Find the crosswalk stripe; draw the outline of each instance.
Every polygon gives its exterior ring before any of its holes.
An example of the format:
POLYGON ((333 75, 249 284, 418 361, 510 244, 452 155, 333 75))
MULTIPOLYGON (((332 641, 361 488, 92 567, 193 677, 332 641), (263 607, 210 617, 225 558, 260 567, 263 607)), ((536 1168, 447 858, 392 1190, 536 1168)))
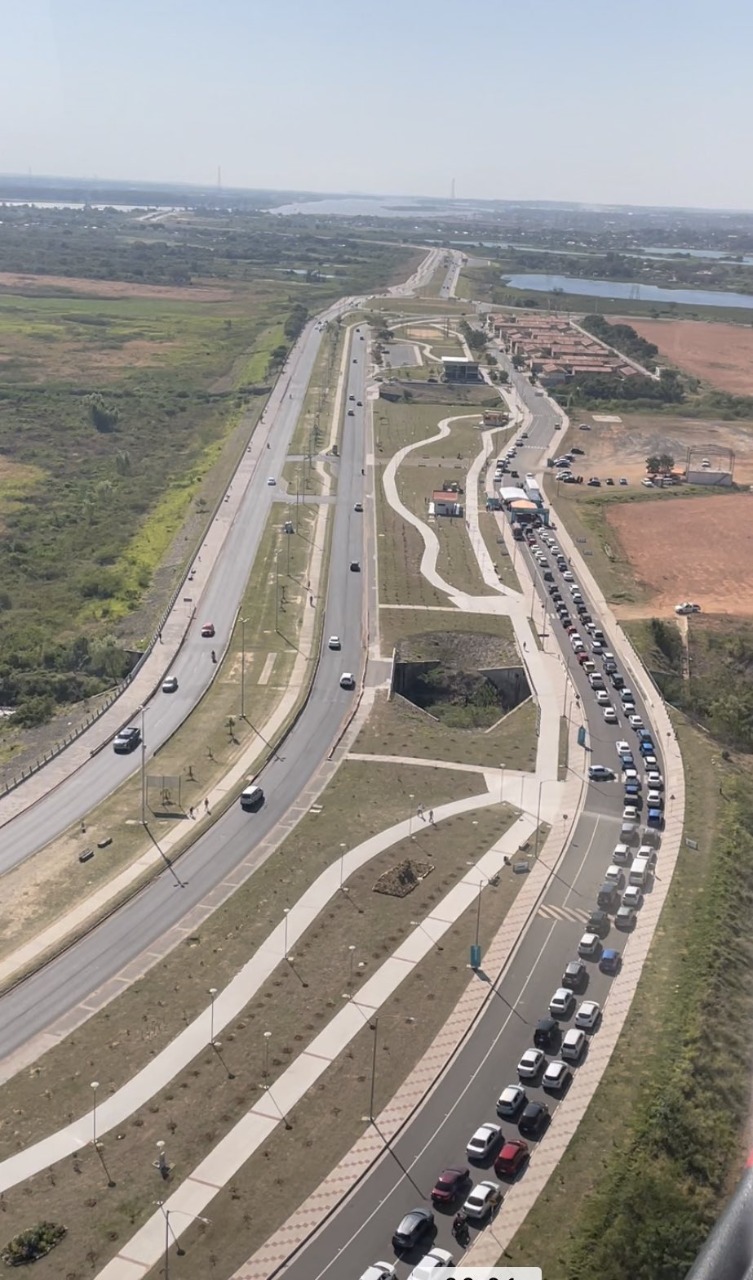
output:
POLYGON ((564 920, 573 923, 584 923, 588 918, 588 913, 578 909, 555 906, 551 904, 545 904, 540 907, 537 914, 550 919, 564 920))

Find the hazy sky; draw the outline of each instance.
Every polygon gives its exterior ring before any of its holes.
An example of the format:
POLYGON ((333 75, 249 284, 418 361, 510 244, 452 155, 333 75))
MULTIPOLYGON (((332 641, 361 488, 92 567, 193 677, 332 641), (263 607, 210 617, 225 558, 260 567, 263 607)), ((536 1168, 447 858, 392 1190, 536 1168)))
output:
POLYGON ((753 115, 753 5, 747 0, 411 0, 54 0, 0 0, 0 172, 213 183, 221 165, 223 185, 288 189, 448 195, 454 177, 458 196, 753 208, 752 127, 753 115))

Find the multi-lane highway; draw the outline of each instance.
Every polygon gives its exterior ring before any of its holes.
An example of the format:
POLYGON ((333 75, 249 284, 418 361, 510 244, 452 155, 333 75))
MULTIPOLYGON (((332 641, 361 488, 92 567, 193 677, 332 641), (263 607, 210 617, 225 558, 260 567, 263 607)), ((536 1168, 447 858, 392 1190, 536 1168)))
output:
MULTIPOLYGON (((589 783, 585 808, 531 924, 477 1026, 416 1115, 338 1211, 285 1268, 285 1280, 339 1280, 346 1275, 358 1277, 377 1259, 394 1259, 390 1236, 403 1215, 414 1207, 428 1207, 431 1188, 444 1167, 466 1163, 466 1144, 478 1126, 484 1122, 500 1123, 505 1136, 518 1136, 514 1122, 500 1121, 495 1112, 496 1099, 506 1085, 518 1083, 517 1062, 531 1044, 536 1021, 548 1015, 549 1001, 569 961, 577 959, 578 943, 617 844, 622 819, 623 797, 616 743, 621 738, 638 745, 615 697, 620 723, 609 726, 582 669, 568 651, 572 647, 559 621, 551 617, 551 602, 528 548, 523 544, 547 617, 546 632, 561 639, 587 728, 587 749, 571 768, 603 763, 617 772, 614 782, 589 783)), ((404 1277, 432 1244, 451 1251, 456 1260, 462 1252, 452 1238, 451 1223, 457 1204, 447 1211, 435 1210, 436 1234, 398 1261, 397 1275, 404 1277)), ((532 393, 525 398, 533 416, 525 448, 532 453, 548 443, 553 429, 553 410, 532 393)), ((579 995, 603 1004, 612 980, 589 961, 587 989, 579 995)), ((546 1101, 554 1115, 558 1103, 536 1083, 525 1086, 530 1101, 546 1101)), ((622 951, 626 937, 613 927, 604 945, 622 951)), ((489 1164, 473 1169, 474 1181, 495 1176, 489 1164)), ((559 590, 566 596, 569 588, 549 555, 559 590)), ((562 1022, 563 1031, 573 1025, 572 1018, 562 1022)), ((647 725, 645 708, 637 707, 647 725)))
MULTIPOLYGON (((170 672, 179 678, 179 691, 170 695, 156 694, 149 703, 145 719, 146 754, 151 757, 181 724, 209 685, 213 674, 212 649, 221 655, 226 646, 270 512, 285 492, 280 479, 289 443, 303 405, 321 341, 319 322, 310 324, 283 377, 284 393, 276 412, 270 413, 269 448, 264 447, 267 426, 262 418, 250 448, 259 455, 236 515, 228 530, 216 565, 195 605, 196 617, 170 672), (204 621, 213 622, 217 633, 213 639, 201 639, 200 630, 204 621), (267 483, 269 477, 277 481, 273 487, 267 483)), ((119 756, 106 746, 57 787, 3 826, 0 847, 0 874, 21 862, 94 809, 109 794, 140 767, 141 751, 119 756)), ((180 596, 195 595, 189 581, 180 596)), ((344 303, 325 314, 332 316, 344 307, 344 303)), ((246 472, 249 464, 243 459, 238 470, 246 472)), ((222 505, 216 518, 226 519, 222 505)))
MULTIPOLYGON (((281 749, 257 778, 267 797, 264 807, 255 814, 244 813, 235 805, 195 842, 179 863, 180 888, 175 874, 166 871, 128 904, 42 970, 0 1000, 0 1042, 8 1055, 75 1005, 160 937, 265 839, 303 791, 339 733, 357 694, 341 689, 338 681, 345 670, 359 676, 365 655, 362 634, 364 572, 351 572, 350 563, 364 561, 368 530, 368 515, 354 510, 356 503, 364 504, 365 408, 347 399, 352 395, 365 406, 367 342, 355 336, 348 366, 345 402, 355 416, 345 416, 338 471, 336 504, 325 615, 323 648, 308 702, 281 749), (341 637, 342 651, 329 651, 326 640, 331 633, 341 637)), ((242 573, 249 572, 246 558, 242 573)))

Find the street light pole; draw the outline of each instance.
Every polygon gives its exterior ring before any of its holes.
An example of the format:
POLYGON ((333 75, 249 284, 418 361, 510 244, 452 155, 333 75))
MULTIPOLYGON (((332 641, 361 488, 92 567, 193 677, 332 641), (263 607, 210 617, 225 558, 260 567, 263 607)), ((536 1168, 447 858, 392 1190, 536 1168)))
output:
POLYGON ((264 1039, 264 1058, 263 1075, 265 1082, 267 1081, 269 1072, 269 1042, 272 1034, 270 1030, 263 1033, 264 1039))
POLYGON ((538 791, 537 814, 535 844, 535 857, 538 858, 539 844, 540 814, 541 806, 541 798, 543 783, 543 778, 539 783, 538 791))
POLYGON ((369 1121, 374 1124, 374 1107, 377 1053, 378 1016, 375 1016, 373 1021, 370 1025, 373 1032, 372 1060, 371 1073, 369 1112, 369 1121))
POLYGON ((141 820, 142 826, 147 826, 146 813, 146 755, 145 732, 145 707, 143 704, 141 710, 141 820))
POLYGON ((241 719, 245 719, 245 628, 246 618, 240 618, 241 626, 241 695, 240 699, 241 705, 240 713, 241 719))
POLYGON ((99 1085, 99 1081, 92 1081, 90 1086, 92 1090, 93 1103, 92 1106, 92 1126, 93 1136, 92 1141, 95 1151, 98 1147, 96 1121, 97 1119, 97 1092, 99 1085))
POLYGON ((356 948, 355 944, 350 944, 348 948, 350 955, 350 963, 349 967, 350 971, 350 981, 352 986, 353 977, 354 971, 354 959, 356 948))
POLYGON ((506 766, 504 762, 500 764, 501 775, 500 780, 500 803, 504 802, 503 801, 504 793, 504 771, 506 766))
POLYGON ((211 1001, 210 1008, 210 1046, 214 1046, 215 1041, 214 1032, 214 1009, 215 999, 217 992, 217 988, 213 987, 209 989, 209 992, 211 1001))
POLYGON ((478 948, 480 939, 481 907, 481 896, 485 881, 481 880, 480 879, 478 888, 476 921, 475 944, 478 948))

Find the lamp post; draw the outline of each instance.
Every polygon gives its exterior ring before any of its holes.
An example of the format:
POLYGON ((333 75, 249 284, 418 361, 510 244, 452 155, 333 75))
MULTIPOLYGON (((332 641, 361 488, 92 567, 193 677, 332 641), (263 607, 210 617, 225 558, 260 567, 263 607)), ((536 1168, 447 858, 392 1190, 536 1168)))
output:
POLYGON ((210 1220, 200 1215, 192 1214, 187 1211, 172 1209, 167 1209, 162 1201, 156 1202, 162 1213, 165 1220, 164 1279, 169 1280, 169 1248, 171 1234, 176 1247, 177 1256, 184 1256, 185 1251, 180 1246, 173 1230, 170 1225, 170 1219, 171 1215, 179 1214, 209 1226, 210 1220))
POLYGON ((373 1033, 372 1059, 371 1070, 370 1092, 369 1109, 369 1119, 370 1123, 374 1124, 374 1107, 376 1072, 377 1050, 378 1022, 378 1014, 369 1024, 373 1033))
POLYGON ((500 777, 500 803, 504 802, 503 801, 504 795, 504 773, 506 765, 504 761, 500 765, 501 776, 500 777))
POLYGON ((353 980, 354 972, 354 959, 356 948, 355 944, 350 944, 348 948, 350 954, 349 969, 349 973, 351 985, 353 980))
POLYGON ((535 857, 538 858, 539 846, 540 813, 541 807, 541 798, 543 783, 543 778, 539 783, 538 790, 537 813, 535 843, 535 857))
POLYGON ((241 719, 245 719, 245 630, 246 619, 241 617, 241 679, 240 702, 240 715, 241 719))
POLYGON ((92 1081, 90 1085, 92 1092, 92 1129, 93 1135, 92 1140, 95 1151, 98 1149, 96 1120, 97 1120, 97 1092, 99 1085, 99 1081, 92 1081))
POLYGON ((146 826, 146 755, 145 732, 145 712, 146 708, 142 704, 141 711, 141 820, 142 826, 146 826))
POLYGON ((270 1030, 263 1033, 264 1037, 264 1058, 263 1075, 265 1082, 268 1078, 269 1070, 269 1042, 272 1034, 270 1030))
POLYGON ((210 1006, 210 1046, 214 1047, 215 1042, 214 1031, 214 1009, 215 999, 217 992, 217 988, 213 987, 209 989, 211 1003, 210 1006))
POLYGON ((479 947, 480 937, 481 909, 481 895, 484 886, 487 882, 485 878, 482 878, 479 882, 478 888, 476 921, 475 936, 475 945, 479 947))
POLYGON ((346 842, 340 842, 341 855, 340 856, 340 876, 339 887, 341 891, 343 891, 344 871, 344 859, 347 846, 346 842))

